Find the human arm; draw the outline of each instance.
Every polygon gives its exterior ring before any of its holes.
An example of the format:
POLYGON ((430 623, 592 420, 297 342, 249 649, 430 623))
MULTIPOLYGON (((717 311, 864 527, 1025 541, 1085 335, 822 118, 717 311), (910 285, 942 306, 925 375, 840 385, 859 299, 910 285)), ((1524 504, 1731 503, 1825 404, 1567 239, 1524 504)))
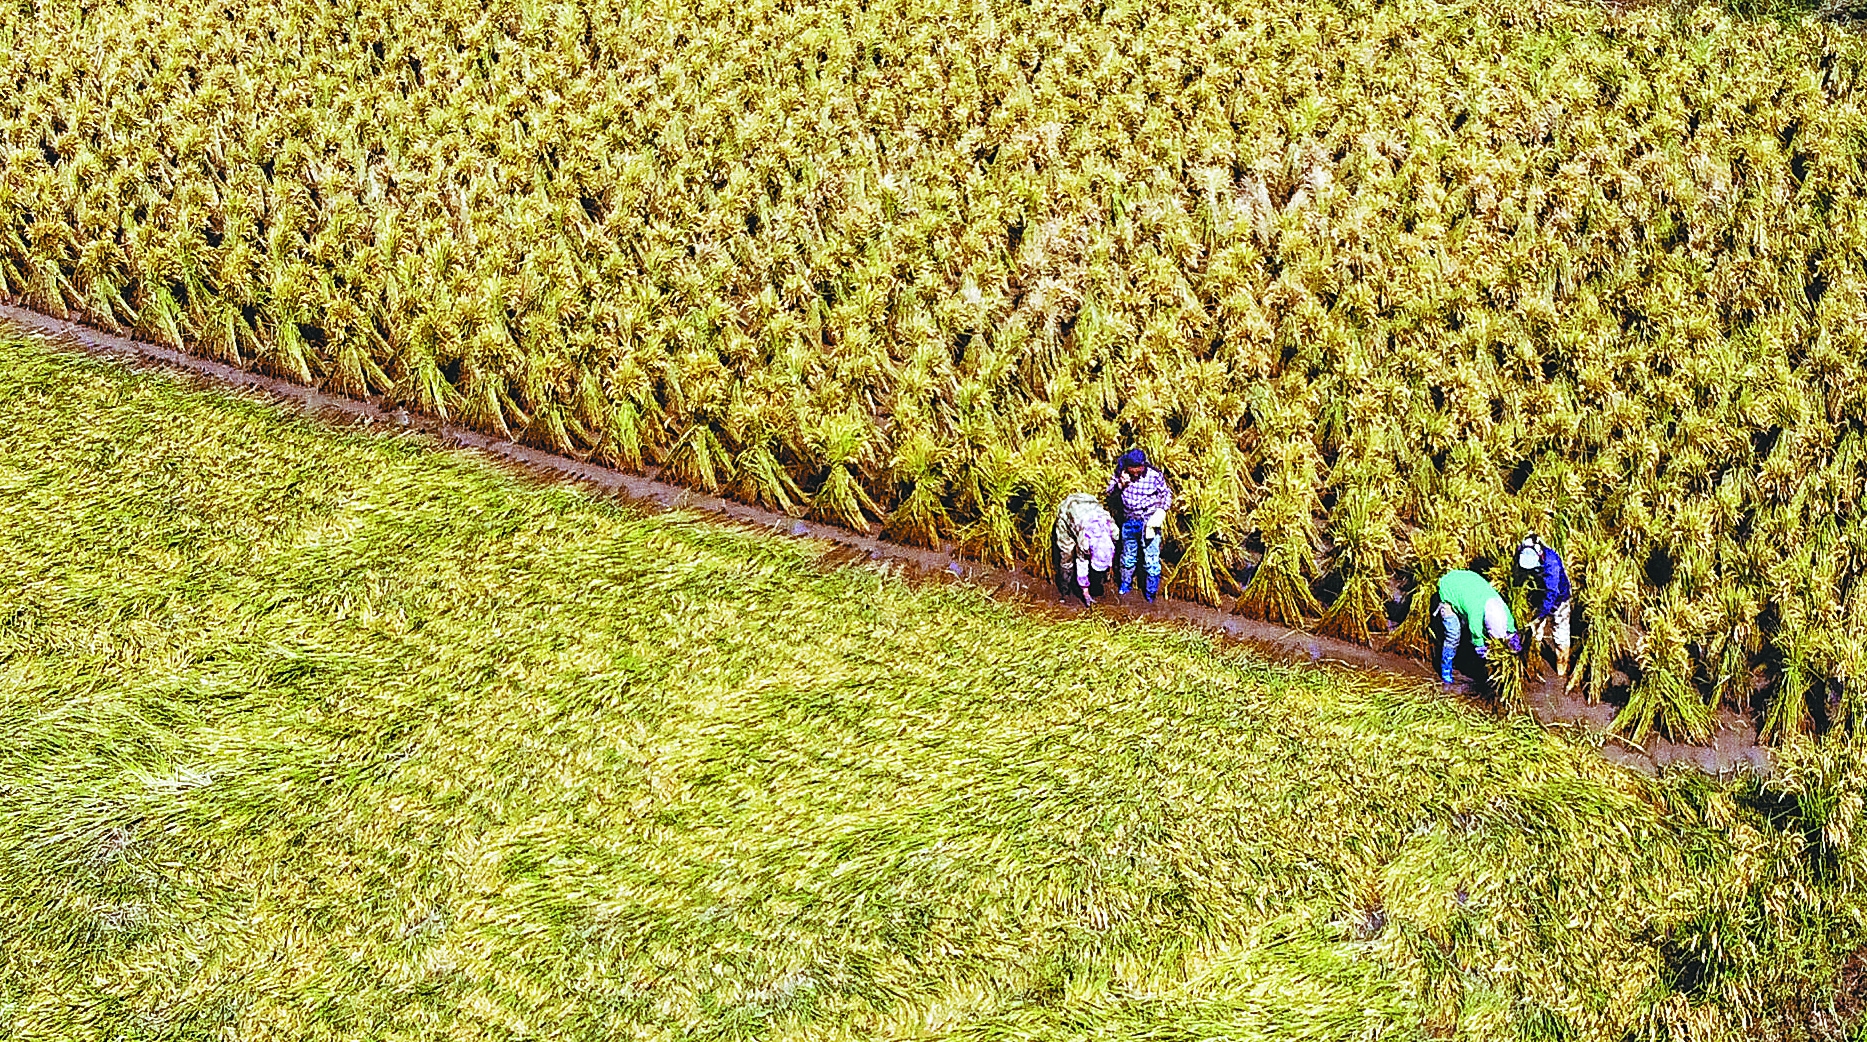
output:
POLYGON ((1494 595, 1485 602, 1481 613, 1483 622, 1475 630, 1475 646, 1479 646, 1478 637, 1505 642, 1515 651, 1520 647, 1515 621, 1502 597, 1494 595))
MULTIPOLYGON (((1522 648, 1521 636, 1513 631, 1505 641, 1506 646, 1513 652, 1520 652, 1522 648)), ((1488 645, 1483 642, 1481 635, 1475 635, 1474 642, 1475 651, 1480 658, 1488 661, 1488 645)))

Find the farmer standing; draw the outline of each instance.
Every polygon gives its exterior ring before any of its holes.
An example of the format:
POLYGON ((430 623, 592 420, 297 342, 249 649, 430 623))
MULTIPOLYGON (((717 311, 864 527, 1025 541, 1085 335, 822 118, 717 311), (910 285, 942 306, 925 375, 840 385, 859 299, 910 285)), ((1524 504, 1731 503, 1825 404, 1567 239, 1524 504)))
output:
POLYGON ((1539 577, 1542 596, 1528 627, 1533 644, 1539 646, 1545 638, 1552 639, 1556 650, 1558 676, 1566 676, 1570 657, 1573 598, 1571 584, 1562 558, 1555 550, 1544 545, 1538 536, 1533 533, 1525 537, 1518 550, 1516 563, 1519 569, 1539 577))
POLYGON ((1113 561, 1117 531, 1116 524, 1106 508, 1092 494, 1074 493, 1062 500, 1055 526, 1054 537, 1057 553, 1056 576, 1059 594, 1066 598, 1074 588, 1086 605, 1093 605, 1095 596, 1102 596, 1104 583, 1113 561), (1074 587, 1068 582, 1072 572, 1075 579, 1074 587))
POLYGON ((1499 593, 1483 576, 1471 570, 1453 570, 1439 580, 1437 588, 1440 604, 1438 611, 1445 633, 1441 651, 1440 668, 1442 684, 1453 683, 1453 663, 1463 633, 1470 632, 1474 649, 1481 659, 1488 659, 1487 638, 1505 640, 1513 652, 1521 650, 1521 640, 1508 607, 1499 593))
POLYGON ((1154 601, 1158 592, 1161 572, 1160 554, 1164 520, 1172 502, 1172 493, 1160 471, 1150 466, 1143 449, 1135 448, 1124 454, 1119 461, 1107 494, 1120 492, 1122 546, 1122 558, 1119 591, 1123 595, 1131 592, 1138 557, 1145 570, 1145 596, 1148 601, 1154 601))

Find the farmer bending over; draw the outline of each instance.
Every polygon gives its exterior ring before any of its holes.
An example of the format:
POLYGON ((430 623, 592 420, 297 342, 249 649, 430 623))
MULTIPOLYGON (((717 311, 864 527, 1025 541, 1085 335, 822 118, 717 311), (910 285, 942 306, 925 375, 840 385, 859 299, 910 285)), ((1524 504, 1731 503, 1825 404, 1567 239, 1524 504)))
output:
POLYGON ((1513 651, 1521 651, 1521 640, 1508 607, 1498 592, 1482 575, 1468 570, 1453 570, 1440 579, 1437 588, 1440 604, 1438 611, 1445 633, 1441 651, 1440 670, 1442 683, 1449 685, 1453 682, 1453 663, 1463 632, 1470 631, 1475 652, 1482 659, 1488 659, 1486 638, 1505 640, 1513 651))
POLYGON ((1107 494, 1120 493, 1122 545, 1122 559, 1119 592, 1125 595, 1131 591, 1138 556, 1144 564, 1146 577, 1145 596, 1151 603, 1157 595, 1161 573, 1160 550, 1165 516, 1172 503, 1172 493, 1160 471, 1151 467, 1143 450, 1136 448, 1121 456, 1107 494))
POLYGON ((1556 551, 1544 545, 1538 536, 1532 533, 1523 540, 1519 548, 1516 562, 1519 569, 1539 577, 1542 595, 1528 628, 1533 642, 1539 645, 1546 638, 1553 639, 1557 657, 1557 672, 1559 676, 1567 676, 1571 647, 1572 589, 1563 560, 1556 551))
POLYGON ((1057 551, 1056 575, 1059 594, 1066 598, 1074 588, 1085 604, 1094 605, 1094 596, 1102 596, 1104 583, 1113 560, 1117 528, 1109 512, 1093 495, 1075 492, 1062 501, 1053 534, 1057 551), (1072 571, 1076 579, 1073 588, 1068 581, 1072 571))

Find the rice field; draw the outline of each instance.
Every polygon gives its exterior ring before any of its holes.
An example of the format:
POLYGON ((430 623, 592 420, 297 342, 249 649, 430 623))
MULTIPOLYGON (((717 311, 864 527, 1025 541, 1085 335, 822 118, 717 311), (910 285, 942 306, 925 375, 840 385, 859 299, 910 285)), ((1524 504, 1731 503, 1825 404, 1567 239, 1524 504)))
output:
POLYGON ((1224 0, 967 0, 636 0, 44 1, 0 6, 0 290, 38 307, 352 394, 373 394, 495 433, 922 544, 950 540, 981 559, 1048 566, 1043 534, 1061 496, 1099 481, 1123 448, 1145 446, 1182 491, 1168 539, 1170 593, 1417 652, 1436 575, 1477 561, 1496 575, 1524 529, 1538 530, 1579 567, 1584 690, 1624 704, 1623 730, 1704 738, 1719 704, 1750 710, 1774 739, 1858 720, 1866 649, 1862 312, 1867 306, 1860 39, 1817 20, 1744 18, 1725 6, 1418 0, 1248 4, 1224 0))
POLYGON ((1031 618, 964 586, 909 583, 878 568, 821 566, 821 548, 601 499, 399 435, 329 430, 257 402, 0 335, 0 1032, 17 1039, 1427 1039, 1837 1039, 1855 1037, 1862 973, 1860 796, 1867 773, 1844 744, 1789 744, 1772 781, 1634 776, 1531 724, 1447 703, 1419 685, 1268 664, 1174 628, 1031 618))

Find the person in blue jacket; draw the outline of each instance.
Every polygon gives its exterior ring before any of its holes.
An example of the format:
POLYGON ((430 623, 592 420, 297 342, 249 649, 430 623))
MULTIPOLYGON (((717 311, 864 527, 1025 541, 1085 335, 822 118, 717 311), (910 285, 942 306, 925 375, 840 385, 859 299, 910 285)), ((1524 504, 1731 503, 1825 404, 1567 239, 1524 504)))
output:
POLYGON ((1573 591, 1563 559, 1554 549, 1546 546, 1533 532, 1523 539, 1518 550, 1516 563, 1519 569, 1536 577, 1540 587, 1540 600, 1533 609, 1529 630, 1532 638, 1539 646, 1544 639, 1552 639, 1556 650, 1558 676, 1567 676, 1570 658, 1573 591))

